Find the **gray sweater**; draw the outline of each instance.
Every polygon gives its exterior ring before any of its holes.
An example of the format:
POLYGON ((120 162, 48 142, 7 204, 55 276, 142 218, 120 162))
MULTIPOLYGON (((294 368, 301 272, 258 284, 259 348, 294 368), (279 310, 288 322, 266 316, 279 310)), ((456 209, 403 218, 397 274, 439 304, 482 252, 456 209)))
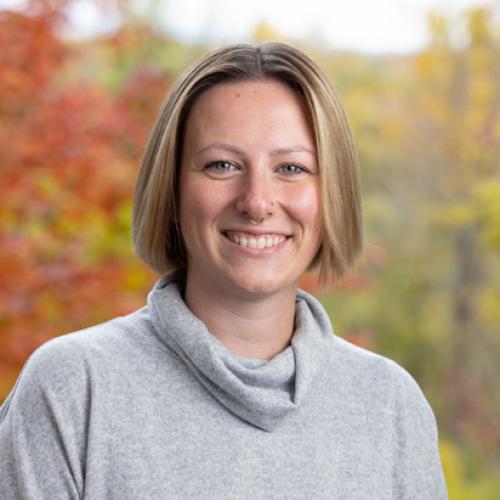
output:
POLYGON ((127 316, 49 341, 31 354, 12 392, 0 409, 0 499, 8 499, 192 499, 409 499, 438 500, 447 498, 437 446, 436 422, 431 409, 414 379, 395 362, 354 346, 333 334, 328 317, 320 304, 311 296, 299 290, 296 303, 296 329, 290 346, 269 361, 234 356, 183 303, 183 275, 179 273, 160 279, 148 296, 147 306, 127 316))

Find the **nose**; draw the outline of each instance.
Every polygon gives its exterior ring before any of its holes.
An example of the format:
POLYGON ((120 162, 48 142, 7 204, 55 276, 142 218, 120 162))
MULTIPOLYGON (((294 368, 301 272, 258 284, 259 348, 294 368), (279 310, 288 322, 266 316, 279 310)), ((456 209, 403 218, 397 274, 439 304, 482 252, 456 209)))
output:
POLYGON ((248 220, 255 223, 259 223, 274 215, 277 202, 273 199, 275 195, 272 184, 272 180, 267 178, 262 174, 252 173, 242 178, 241 192, 237 199, 236 206, 237 211, 248 220))

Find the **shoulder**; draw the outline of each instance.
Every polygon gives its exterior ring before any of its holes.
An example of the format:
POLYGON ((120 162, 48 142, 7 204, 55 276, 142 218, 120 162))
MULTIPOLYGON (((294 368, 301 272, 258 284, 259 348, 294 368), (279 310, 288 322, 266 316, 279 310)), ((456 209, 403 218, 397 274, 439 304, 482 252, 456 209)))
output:
POLYGON ((395 419, 406 419, 411 416, 419 420, 430 429, 436 426, 433 412, 427 400, 420 387, 412 375, 404 368, 396 362, 386 357, 355 345, 335 335, 331 367, 342 384, 350 390, 378 402, 383 402, 387 410, 391 412, 395 419))
POLYGON ((297 293, 297 303, 305 302, 322 330, 330 332, 332 336, 330 362, 327 370, 330 386, 335 390, 340 392, 345 401, 353 401, 356 405, 363 401, 367 409, 375 412, 383 410, 385 414, 404 415, 411 411, 419 413, 431 423, 434 419, 433 413, 422 391, 416 381, 408 371, 396 362, 384 356, 355 345, 332 333, 329 316, 319 301, 313 296, 299 289, 297 293))
POLYGON ((97 373, 102 374, 104 370, 126 364, 135 357, 139 357, 140 348, 147 349, 148 327, 140 316, 142 309, 129 315, 112 319, 106 322, 60 336, 45 342, 32 353, 25 363, 13 389, 0 409, 0 422, 12 405, 29 405, 36 401, 45 401, 56 398, 60 400, 77 397, 81 400, 85 399, 84 395, 90 391, 90 385, 97 373))
POLYGON ((114 353, 125 345, 130 325, 120 317, 108 322, 55 338, 45 343, 33 352, 26 362, 12 390, 0 409, 0 481, 5 480, 14 492, 26 491, 25 496, 31 498, 49 498, 48 491, 74 491, 74 498, 79 497, 84 485, 84 465, 90 418, 92 411, 96 416, 101 413, 96 409, 96 390, 102 394, 109 392, 110 384, 104 367, 114 368, 116 357, 114 353))
POLYGON ((405 369, 391 359, 351 343, 341 337, 334 335, 332 364, 340 368, 341 373, 345 373, 346 377, 365 380, 368 384, 379 383, 386 383, 389 381, 406 379, 411 376, 405 369))
POLYGON ((133 319, 134 314, 127 317, 118 317, 97 325, 92 326, 51 339, 40 346, 31 354, 26 363, 22 373, 23 378, 28 374, 24 372, 35 372, 39 375, 43 375, 47 371, 59 373, 61 377, 69 375, 73 372, 81 372, 85 367, 86 363, 103 353, 122 349, 128 344, 134 341, 135 323, 133 319))

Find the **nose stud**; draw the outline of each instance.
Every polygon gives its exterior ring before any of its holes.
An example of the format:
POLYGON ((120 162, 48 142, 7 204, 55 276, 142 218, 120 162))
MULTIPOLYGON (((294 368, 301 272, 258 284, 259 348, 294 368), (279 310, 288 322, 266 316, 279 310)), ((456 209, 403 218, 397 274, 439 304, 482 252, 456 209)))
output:
POLYGON ((257 217, 251 215, 249 211, 244 212, 246 216, 250 223, 255 224, 261 224, 267 216, 269 216, 273 215, 274 207, 275 203, 272 201, 270 202, 269 203, 269 207, 268 212, 266 212, 265 216, 257 217))

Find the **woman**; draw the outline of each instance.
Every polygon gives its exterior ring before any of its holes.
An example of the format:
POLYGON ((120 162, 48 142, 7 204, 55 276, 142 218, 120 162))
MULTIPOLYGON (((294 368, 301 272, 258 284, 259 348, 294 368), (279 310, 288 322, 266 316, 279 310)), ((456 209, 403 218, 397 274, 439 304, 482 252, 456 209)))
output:
POLYGON ((31 356, 0 414, 0 477, 4 498, 33 498, 148 499, 153 498, 254 499, 258 498, 349 499, 397 498, 438 499, 447 498, 438 454, 435 416, 411 375, 393 362, 354 346, 333 335, 328 317, 315 298, 296 288, 303 271, 319 266, 321 275, 342 278, 352 266, 362 247, 356 154, 342 106, 320 68, 302 53, 286 44, 267 43, 260 46, 233 45, 208 54, 183 75, 162 108, 145 153, 134 199, 133 238, 137 254, 163 276, 150 293, 145 307, 131 314, 48 342, 31 356))

